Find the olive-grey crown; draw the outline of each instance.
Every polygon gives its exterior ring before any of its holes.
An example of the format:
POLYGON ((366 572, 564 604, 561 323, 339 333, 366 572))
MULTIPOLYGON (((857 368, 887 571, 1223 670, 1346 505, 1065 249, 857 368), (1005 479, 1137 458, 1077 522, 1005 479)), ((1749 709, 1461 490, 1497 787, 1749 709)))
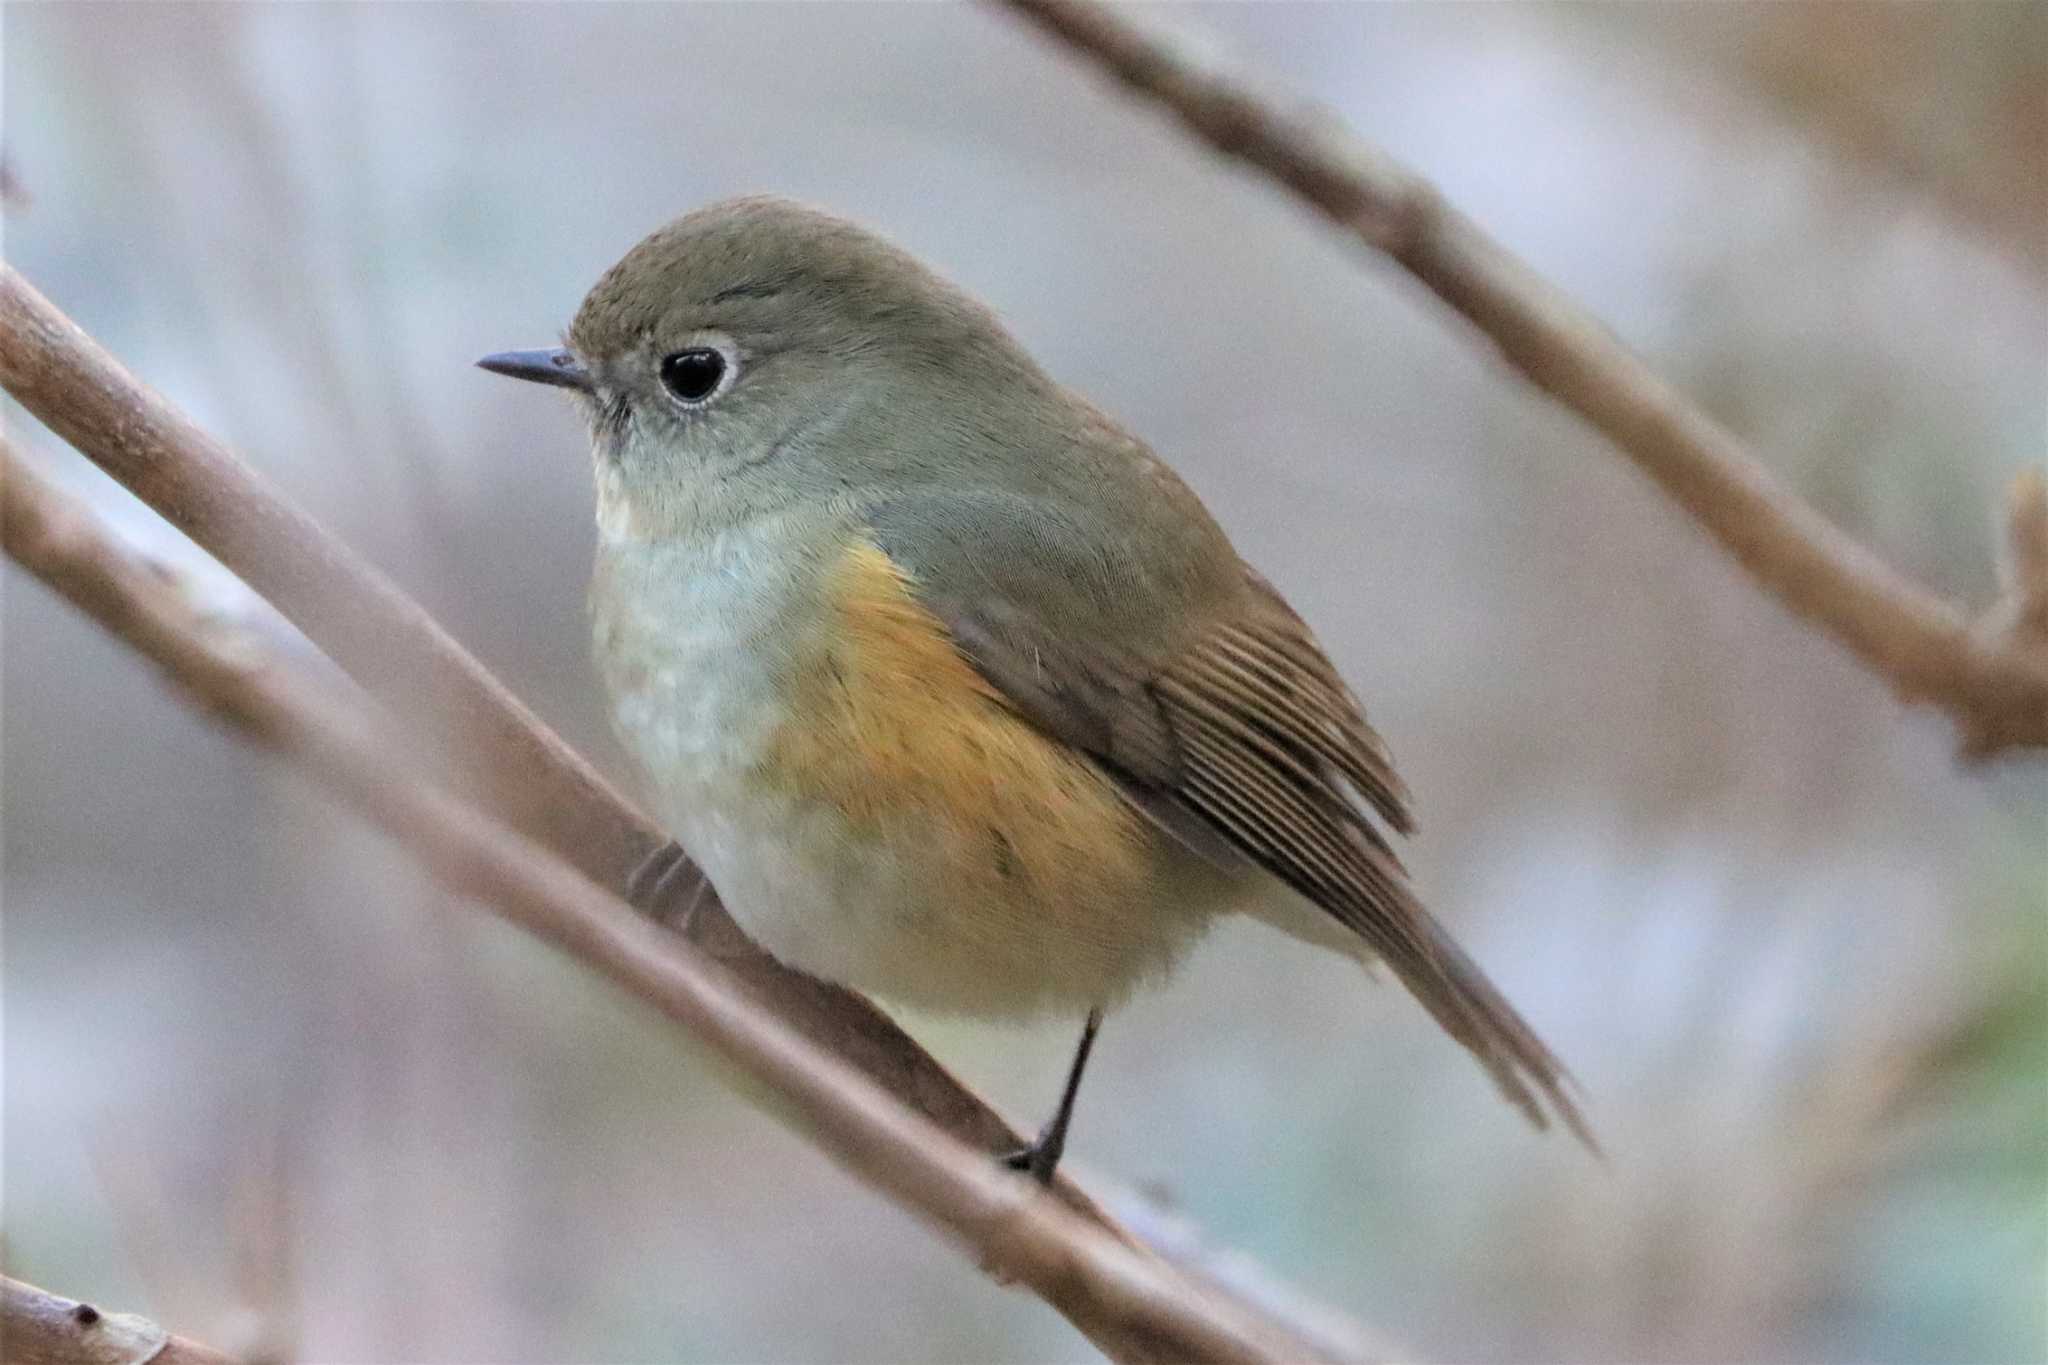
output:
POLYGON ((741 339, 837 351, 897 346, 1002 352, 1007 360, 1029 364, 990 311, 899 247, 851 223, 780 196, 750 196, 713 203, 674 220, 635 246, 592 287, 569 330, 568 341, 578 354, 592 361, 684 341, 694 329, 721 328, 741 339))

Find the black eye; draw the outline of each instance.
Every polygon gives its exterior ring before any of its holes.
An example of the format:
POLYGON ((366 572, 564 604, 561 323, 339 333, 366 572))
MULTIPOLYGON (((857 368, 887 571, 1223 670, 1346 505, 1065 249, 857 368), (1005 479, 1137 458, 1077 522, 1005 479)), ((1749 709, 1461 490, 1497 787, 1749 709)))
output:
POLYGON ((664 358, 660 366, 660 378, 665 388, 682 403, 692 406, 702 404, 717 392, 727 370, 727 360, 719 350, 706 347, 698 347, 677 352, 664 358))

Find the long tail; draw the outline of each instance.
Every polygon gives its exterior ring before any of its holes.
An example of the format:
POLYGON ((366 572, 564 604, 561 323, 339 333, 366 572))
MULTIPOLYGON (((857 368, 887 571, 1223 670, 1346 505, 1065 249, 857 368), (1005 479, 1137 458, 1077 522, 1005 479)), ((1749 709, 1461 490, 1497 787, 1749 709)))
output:
POLYGON ((1260 920, 1301 941, 1351 957, 1376 977, 1381 966, 1390 966, 1430 1015, 1483 1065, 1506 1097, 1540 1129, 1547 1129, 1553 1113, 1592 1153, 1602 1153, 1576 1101, 1577 1087, 1565 1068, 1479 967, 1422 908, 1402 878, 1390 883, 1402 920, 1421 932, 1397 938, 1340 920, 1309 899, 1287 894, 1249 893, 1242 907, 1260 920))
POLYGON ((1414 919, 1427 929, 1427 966, 1410 959, 1392 962, 1407 987, 1447 1032, 1465 1046, 1486 1068, 1504 1095, 1540 1129, 1548 1127, 1547 1107, 1593 1155, 1605 1157, 1575 1099, 1577 1082, 1478 966, 1419 905, 1414 919))

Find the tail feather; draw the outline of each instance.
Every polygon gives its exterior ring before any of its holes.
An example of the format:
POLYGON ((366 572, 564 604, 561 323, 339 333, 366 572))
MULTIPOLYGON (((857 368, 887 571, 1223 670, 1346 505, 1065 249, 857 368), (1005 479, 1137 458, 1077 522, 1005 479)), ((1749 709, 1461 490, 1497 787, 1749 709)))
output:
POLYGON ((1480 1062, 1506 1098, 1538 1128, 1547 1130, 1554 1115, 1595 1156, 1604 1156, 1579 1106, 1582 1091, 1562 1064, 1480 968, 1416 900, 1403 881, 1396 881, 1397 914, 1420 929, 1418 950, 1365 929, 1356 918, 1339 919, 1305 896, 1249 890, 1242 907, 1265 923, 1300 941, 1353 958, 1375 977, 1381 965, 1389 966, 1432 1017, 1480 1062))
POLYGON ((1547 1128, 1549 1115, 1555 1115, 1592 1154, 1605 1158, 1575 1098, 1581 1091, 1574 1078, 1465 951, 1429 916, 1417 906, 1417 918, 1427 929, 1432 971, 1411 972, 1396 964, 1405 984, 1435 1019, 1482 1063, 1504 1095, 1540 1129, 1547 1128))

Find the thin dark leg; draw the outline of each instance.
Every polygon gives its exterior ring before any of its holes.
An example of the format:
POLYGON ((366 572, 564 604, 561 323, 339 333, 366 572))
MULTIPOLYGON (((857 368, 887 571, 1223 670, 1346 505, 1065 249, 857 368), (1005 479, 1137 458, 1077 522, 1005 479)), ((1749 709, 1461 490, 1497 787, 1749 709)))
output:
POLYGON ((1042 1185, 1049 1185, 1063 1151, 1081 1079, 1101 1023, 1101 1012, 1098 1007, 1089 1013, 1055 1114, 1032 1144, 1006 1157, 1006 1164, 1013 1169, 1027 1172, 1042 1185))

